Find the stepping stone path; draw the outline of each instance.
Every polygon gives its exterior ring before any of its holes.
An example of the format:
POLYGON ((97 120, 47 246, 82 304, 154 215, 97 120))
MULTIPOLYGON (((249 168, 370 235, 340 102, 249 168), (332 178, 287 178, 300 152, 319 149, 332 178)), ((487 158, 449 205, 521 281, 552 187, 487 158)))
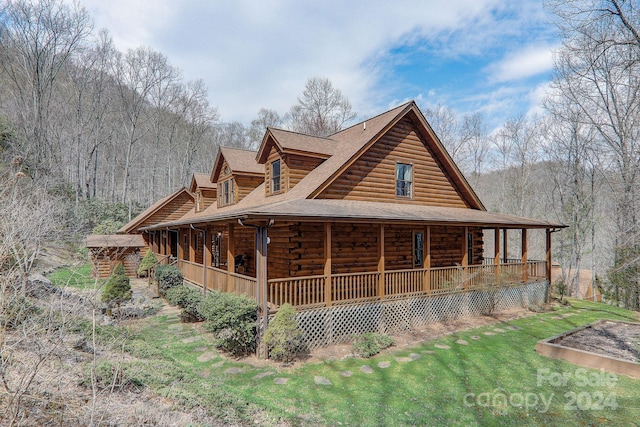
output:
POLYGON ((441 344, 434 344, 435 347, 441 349, 450 349, 451 347, 447 345, 441 344))
POLYGON ((503 329, 499 328, 495 328, 494 331, 500 333, 502 333, 507 332, 503 329))
POLYGON ((561 315, 562 318, 566 318, 572 316, 576 315, 574 314, 576 313, 566 313, 561 315))
POLYGON ((382 361, 384 362, 380 362, 376 365, 380 368, 384 369, 390 367, 391 363, 387 361, 382 361))
POLYGON ((488 332, 484 332, 484 335, 490 336, 495 335, 497 334, 495 332, 487 331, 488 332))
POLYGON ((234 375, 236 374, 243 373, 244 371, 244 369, 232 367, 233 368, 229 368, 224 371, 225 374, 230 374, 234 375))
POLYGON ((263 372, 256 375, 251 379, 255 380, 258 380, 275 374, 274 372, 263 372))
POLYGON ((170 324, 168 327, 168 329, 173 330, 177 330, 181 331, 183 329, 183 325, 179 323, 174 323, 176 324, 170 324))
POLYGON ((186 344, 198 341, 202 339, 203 337, 199 335, 195 335, 197 336, 194 336, 182 339, 182 343, 186 344))
POLYGON ((344 371, 340 372, 340 375, 344 377, 348 377, 352 376, 352 372, 350 371, 344 371))
POLYGON ((364 374, 369 374, 373 373, 373 369, 369 366, 368 365, 364 365, 360 367, 361 372, 366 373, 364 374))
POLYGON ((204 352, 208 350, 208 347, 198 347, 193 351, 200 352, 204 352))
POLYGON ((282 385, 287 384, 289 378, 276 377, 275 379, 274 377, 274 382, 275 384, 282 385))
POLYGON ((460 339, 456 341, 457 344, 464 345, 468 345, 469 343, 467 341, 460 339))
POLYGON ((409 356, 409 358, 413 361, 417 360, 421 358, 420 354, 412 353, 409 356))
POLYGON ((435 351, 429 350, 424 350, 420 352, 423 354, 435 354, 435 351))
POLYGON ((319 376, 315 376, 314 378, 315 384, 320 385, 325 385, 327 386, 332 385, 331 381, 325 377, 319 376))
POLYGON ((552 316, 551 319, 558 320, 560 320, 564 318, 561 316, 552 316))
POLYGON ((476 335, 469 337, 473 340, 479 340, 482 338, 479 336, 475 336, 476 335))
POLYGON ((396 357, 395 360, 399 363, 404 363, 413 361, 413 359, 409 357, 396 357))
POLYGON ((197 360, 200 362, 207 362, 212 360, 216 358, 217 356, 217 354, 212 352, 208 352, 208 351, 199 356, 197 360))
POLYGON ((511 325, 507 326, 506 328, 513 331, 518 330, 522 329, 521 328, 517 326, 511 325))

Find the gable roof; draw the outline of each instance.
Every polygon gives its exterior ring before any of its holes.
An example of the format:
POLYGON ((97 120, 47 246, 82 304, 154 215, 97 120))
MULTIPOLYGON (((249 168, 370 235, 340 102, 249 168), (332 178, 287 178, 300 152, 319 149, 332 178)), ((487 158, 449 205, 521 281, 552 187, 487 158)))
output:
MULTIPOLYGON (((327 137, 316 137, 268 128, 260 151, 254 160, 254 164, 266 150, 267 143, 279 143, 285 149, 300 151, 300 144, 313 144, 313 151, 331 155, 306 175, 289 191, 267 196, 264 182, 257 187, 235 205, 219 207, 215 204, 198 213, 190 213, 180 220, 168 222, 161 226, 171 226, 254 217, 297 217, 335 219, 398 221, 419 221, 423 222, 478 225, 495 225, 505 227, 524 227, 539 228, 564 227, 560 224, 488 212, 421 113, 415 102, 410 101, 377 116, 373 117, 327 137), (456 188, 470 208, 460 208, 375 202, 359 202, 352 200, 331 200, 316 198, 371 147, 401 120, 406 117, 411 120, 420 136, 429 146, 456 188)), ((305 152, 312 152, 309 147, 305 152)))
POLYGON ((188 196, 193 203, 194 201, 194 197, 184 186, 182 188, 167 196, 159 200, 150 206, 141 213, 126 224, 117 231, 118 234, 126 234, 134 232, 144 222, 149 219, 167 205, 181 196, 188 196))
POLYGON ((118 234, 114 235, 91 235, 87 236, 86 248, 105 248, 128 247, 145 247, 146 245, 143 236, 139 234, 118 234))
POLYGON ((275 128, 268 127, 259 150, 256 157, 257 162, 261 164, 265 163, 270 150, 268 149, 274 144, 280 152, 306 155, 310 155, 314 157, 327 158, 334 155, 339 148, 339 143, 327 137, 313 136, 275 128))
POLYGON ((198 188, 203 189, 209 189, 216 190, 217 188, 216 184, 210 181, 210 175, 205 173, 194 173, 192 177, 191 184, 189 190, 190 192, 194 193, 198 188))
POLYGON ((486 210, 483 204, 462 173, 450 156, 439 139, 422 114, 413 100, 387 112, 334 134, 330 138, 345 142, 340 146, 345 148, 324 163, 318 169, 324 165, 324 173, 314 179, 321 181, 309 194, 309 198, 315 198, 343 173, 388 131, 404 117, 410 117, 417 125, 418 130, 424 139, 433 142, 430 146, 433 150, 435 156, 445 169, 447 174, 470 207, 480 210, 486 210))
POLYGON ((256 152, 242 149, 226 147, 219 147, 218 153, 215 161, 210 180, 212 183, 216 183, 221 172, 223 161, 226 161, 229 167, 234 174, 256 175, 264 175, 264 167, 256 162, 255 159, 256 152))

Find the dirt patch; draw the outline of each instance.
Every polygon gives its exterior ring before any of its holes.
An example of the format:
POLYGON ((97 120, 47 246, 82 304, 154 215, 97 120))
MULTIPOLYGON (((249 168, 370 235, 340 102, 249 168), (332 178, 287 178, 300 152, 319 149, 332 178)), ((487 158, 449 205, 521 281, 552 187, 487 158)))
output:
POLYGON ((630 324, 607 321, 581 330, 567 336, 556 342, 556 344, 577 349, 617 358, 637 363, 640 362, 640 324, 630 324))

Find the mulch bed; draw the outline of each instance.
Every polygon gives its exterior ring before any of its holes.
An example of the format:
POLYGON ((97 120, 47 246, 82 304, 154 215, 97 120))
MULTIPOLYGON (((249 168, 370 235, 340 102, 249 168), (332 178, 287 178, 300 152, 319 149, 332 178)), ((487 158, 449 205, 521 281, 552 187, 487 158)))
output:
POLYGON ((638 363, 640 362, 640 324, 630 324, 613 322, 607 321, 581 330, 565 337, 556 343, 564 346, 638 363))

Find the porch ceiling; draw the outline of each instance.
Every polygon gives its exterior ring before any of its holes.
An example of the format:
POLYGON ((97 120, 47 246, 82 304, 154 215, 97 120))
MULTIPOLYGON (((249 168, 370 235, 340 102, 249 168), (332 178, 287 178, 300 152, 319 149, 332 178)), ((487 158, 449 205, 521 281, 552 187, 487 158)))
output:
POLYGON ((345 200, 306 199, 275 203, 205 216, 196 217, 160 224, 147 228, 148 230, 183 225, 234 220, 238 219, 249 220, 279 219, 317 221, 341 221, 383 223, 413 222, 437 224, 476 226, 490 228, 498 227, 505 228, 562 228, 567 226, 561 224, 540 220, 471 209, 416 205, 345 200))

